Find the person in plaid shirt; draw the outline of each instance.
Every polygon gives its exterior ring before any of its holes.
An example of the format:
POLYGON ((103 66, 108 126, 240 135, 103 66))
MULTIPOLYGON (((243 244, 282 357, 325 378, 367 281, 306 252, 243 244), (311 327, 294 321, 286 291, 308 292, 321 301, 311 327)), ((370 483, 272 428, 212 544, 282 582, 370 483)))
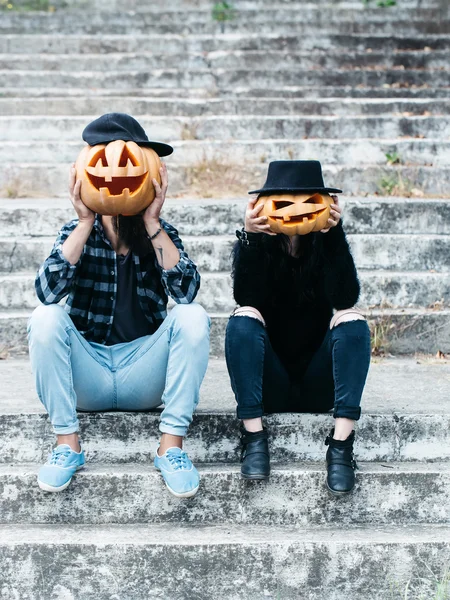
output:
MULTIPOLYGON (((77 411, 148 410, 163 404, 160 423, 161 438, 154 464, 160 471, 169 490, 178 497, 194 496, 199 486, 199 474, 181 447, 199 398, 199 391, 207 366, 209 350, 209 317, 200 305, 193 302, 200 286, 200 276, 195 265, 184 250, 176 229, 159 217, 168 187, 167 169, 164 164, 161 169, 161 185, 154 179, 156 198, 142 214, 132 217, 114 217, 95 215, 83 202, 80 195, 81 181, 76 181, 75 167, 71 169, 69 189, 71 200, 78 217, 62 227, 50 254, 38 271, 36 278, 36 293, 42 304, 33 312, 28 325, 30 355, 38 396, 49 414, 57 439, 57 445, 39 471, 38 484, 45 491, 58 492, 68 487, 75 471, 85 464, 84 454, 79 441, 77 411), (175 302, 175 307, 167 314, 167 303, 169 295, 175 302), (68 298, 64 306, 57 304, 64 298, 68 298)), ((91 145, 121 139, 152 147, 162 157, 174 151, 169 145, 149 141, 140 124, 127 114, 113 113, 101 117, 87 126, 82 138, 91 145)))

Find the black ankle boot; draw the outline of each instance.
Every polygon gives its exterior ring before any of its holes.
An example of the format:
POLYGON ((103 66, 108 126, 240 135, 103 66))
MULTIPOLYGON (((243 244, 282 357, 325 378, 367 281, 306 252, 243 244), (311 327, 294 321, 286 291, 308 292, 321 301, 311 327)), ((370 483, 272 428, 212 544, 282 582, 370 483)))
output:
POLYGON ((254 480, 263 480, 268 478, 270 474, 270 458, 268 444, 268 433, 266 429, 254 433, 248 432, 243 428, 241 428, 241 443, 242 447, 241 462, 241 474, 243 478, 254 480))
POLYGON ((345 441, 333 440, 334 428, 324 442, 329 447, 326 454, 327 474, 326 484, 329 491, 333 494, 339 496, 347 494, 353 490, 355 483, 355 474, 356 464, 353 454, 353 445, 355 437, 354 430, 345 441))

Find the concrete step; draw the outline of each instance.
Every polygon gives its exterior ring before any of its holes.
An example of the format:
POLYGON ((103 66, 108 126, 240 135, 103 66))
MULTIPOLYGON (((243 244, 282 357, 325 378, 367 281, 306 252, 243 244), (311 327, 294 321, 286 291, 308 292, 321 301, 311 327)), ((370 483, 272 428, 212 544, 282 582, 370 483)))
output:
MULTIPOLYGON (((450 290, 450 273, 397 272, 381 271, 366 271, 360 270, 359 275, 362 287, 359 303, 362 308, 383 306, 417 308, 433 305, 437 302, 443 302, 447 307, 450 290)), ((223 260, 228 272, 206 273, 200 268, 202 275, 202 284, 196 300, 209 312, 231 312, 236 305, 232 295, 232 286, 229 272, 232 268, 228 253, 223 260)), ((35 273, 20 274, 0 275, 0 310, 15 310, 32 309, 39 305, 34 286, 35 273)), ((204 256, 205 267, 211 267, 211 256, 204 256)))
MULTIPOLYGON (((450 310, 441 306, 439 302, 432 308, 390 308, 372 309, 365 311, 374 336, 377 335, 377 343, 382 346, 382 350, 393 354, 404 355, 418 353, 435 354, 439 351, 450 354, 450 310)), ((27 352, 26 329, 27 321, 31 312, 30 310, 0 311, 0 345, 15 352, 27 352)), ((224 356, 225 329, 229 318, 229 313, 211 313, 210 355, 215 356, 224 356)))
MULTIPOLYGON (((140 14, 147 12, 154 14, 163 13, 170 11, 177 12, 184 10, 190 11, 195 10, 206 12, 211 11, 211 6, 208 0, 173 0, 170 5, 147 4, 134 0, 127 0, 127 10, 140 14)), ((64 0, 55 0, 52 5, 53 9, 65 13, 69 11, 91 11, 113 12, 122 11, 125 5, 119 0, 97 0, 93 1, 83 0, 74 0, 69 4, 64 0)), ((361 6, 360 2, 356 0, 319 0, 314 2, 296 3, 299 9, 315 9, 319 5, 327 9, 333 8, 339 10, 353 10, 359 12, 365 12, 368 8, 375 9, 375 4, 369 7, 361 6)), ((279 0, 273 3, 266 0, 236 0, 233 4, 234 10, 256 10, 275 9, 282 10, 286 8, 292 9, 294 3, 290 0, 279 0)), ((434 9, 442 8, 442 2, 438 0, 397 0, 395 9, 389 7, 390 11, 399 9, 421 9, 425 8, 434 9)), ((29 0, 15 0, 15 10, 31 9, 29 0)), ((44 8, 42 12, 48 12, 44 8)))
MULTIPOLYGON (((431 462, 450 462, 450 402, 448 392, 450 365, 446 360, 389 358, 372 361, 362 402, 363 413, 357 428, 357 442, 355 449, 358 460, 364 461, 431 462)), ((39 463, 44 461, 54 441, 54 436, 42 405, 37 398, 29 361, 22 359, 8 359, 0 363, 0 375, 2 383, 0 390, 0 462, 11 464, 24 462, 39 463)), ((186 441, 186 448, 195 463, 238 463, 240 458, 238 421, 235 416, 236 403, 231 389, 225 361, 211 358, 200 394, 200 401, 186 441)), ((104 463, 151 463, 159 437, 158 424, 160 415, 156 411, 147 413, 79 413, 82 441, 89 464, 104 463)), ((273 463, 296 461, 322 461, 325 453, 324 440, 332 424, 331 414, 278 414, 264 417, 270 433, 271 459, 273 463)))
POLYGON ((355 51, 377 51, 386 53, 407 51, 444 51, 450 49, 450 35, 416 34, 410 36, 397 32, 386 34, 379 30, 372 35, 367 32, 359 34, 341 34, 334 32, 326 33, 321 27, 321 35, 301 35, 271 32, 243 33, 238 32, 206 34, 193 33, 188 36, 169 33, 161 35, 152 30, 144 35, 134 32, 128 35, 121 32, 113 35, 97 32, 90 35, 54 32, 50 34, 5 34, 0 37, 0 53, 65 54, 101 54, 123 52, 162 52, 166 55, 190 52, 222 52, 246 50, 255 51, 329 51, 332 47, 333 53, 355 51))
MULTIPOLYGON (((137 0, 127 0, 127 10, 139 13, 146 12, 157 13, 170 11, 191 10, 195 9, 205 11, 211 10, 211 6, 208 0, 173 0, 170 5, 145 4, 137 0)), ((74 0, 69 4, 64 0, 54 0, 52 7, 59 12, 77 11, 90 9, 94 11, 113 12, 123 10, 123 3, 118 0, 74 0)), ((274 3, 267 0, 235 0, 233 7, 239 10, 250 10, 274 8, 281 10, 286 7, 291 8, 294 3, 290 0, 278 0, 274 3)), ((337 9, 351 9, 359 11, 365 10, 357 0, 334 0, 331 4, 329 0, 318 0, 314 2, 296 3, 300 7, 305 7, 313 8, 319 5, 329 8, 332 6, 337 9)), ((439 8, 443 6, 441 0, 397 0, 396 7, 403 9, 432 8, 439 8)), ((29 0, 15 0, 15 10, 30 9, 29 0)), ((44 8, 43 12, 47 12, 44 8)))
MULTIPOLYGON (((323 168, 324 181, 340 186, 347 195, 382 195, 428 197, 449 197, 450 168, 445 166, 382 166, 378 164, 369 164, 358 166, 324 163, 323 168)), ((195 165, 178 165, 169 163, 170 193, 175 196, 188 196, 202 198, 223 198, 232 195, 245 197, 247 192, 265 181, 267 174, 267 165, 262 163, 248 164, 235 161, 230 145, 230 155, 228 161, 218 160, 214 157, 206 158, 195 165)), ((70 164, 38 163, 19 164, 13 163, 4 163, 0 172, 0 197, 6 198, 41 197, 55 196, 66 197, 68 174, 70 164)), ((314 158, 309 155, 302 158, 314 158)))
POLYGON ((227 51, 218 50, 211 52, 189 52, 172 54, 140 51, 123 53, 119 52, 83 54, 42 54, 6 53, 0 54, 0 71, 86 71, 90 72, 107 71, 146 71, 150 69, 250 69, 254 68, 270 70, 284 68, 300 67, 304 69, 351 69, 358 68, 363 64, 365 68, 384 69, 428 69, 444 71, 448 69, 450 58, 450 50, 420 51, 406 51, 388 54, 384 51, 333 53, 304 51, 296 52, 289 50, 249 50, 227 51))
MULTIPOLYGON (((404 198, 371 196, 367 197, 350 197, 343 196, 340 200, 343 210, 343 218, 347 234, 402 234, 450 235, 450 203, 446 200, 436 199, 404 198)), ((247 199, 244 195, 240 198, 204 199, 199 200, 191 197, 176 200, 169 195, 164 206, 162 216, 178 229, 183 240, 188 236, 234 236, 236 230, 242 227, 247 199)), ((48 237, 54 239, 58 230, 66 223, 74 219, 76 215, 68 199, 48 198, 42 199, 0 199, 0 229, 2 237, 13 238, 36 237, 48 237)))
POLYGON ((438 581, 444 581, 448 561, 450 530, 447 526, 375 527, 347 528, 344 535, 339 527, 296 529, 289 527, 249 527, 165 525, 150 524, 109 526, 14 525, 0 527, 0 547, 3 590, 8 598, 60 597, 86 599, 91 597, 94 586, 97 600, 110 600, 114 596, 133 599, 146 597, 158 600, 170 598, 195 598, 199 600, 215 600, 219 598, 230 600, 255 600, 260 598, 298 600, 298 591, 302 589, 302 600, 320 600, 325 597, 331 600, 377 600, 390 597, 393 588, 403 594, 404 590, 434 594, 438 581), (359 576, 342 577, 343 562, 355 565, 359 576), (180 547, 183 567, 180 573, 180 547))
POLYGON ((10 98, 0 98, 0 115, 13 117, 22 116, 67 116, 95 115, 107 112, 125 112, 136 116, 147 115, 170 117, 175 116, 191 117, 247 114, 256 115, 297 115, 352 116, 375 115, 414 116, 446 115, 450 110, 450 100, 446 99, 371 98, 318 98, 309 100, 294 98, 241 98, 237 97, 221 98, 185 98, 181 97, 145 98, 130 96, 92 97, 88 96, 61 97, 49 96, 45 97, 33 96, 20 97, 22 90, 18 90, 19 96, 12 103, 10 98))
MULTIPOLYGON (((309 5, 305 7, 284 7, 280 9, 241 10, 236 14, 236 18, 226 23, 226 32, 253 33, 260 32, 307 35, 319 28, 325 33, 361 33, 376 34, 381 32, 385 35, 390 33, 397 34, 400 30, 404 35, 419 34, 450 34, 450 20, 448 15, 438 8, 417 9, 412 12, 408 9, 391 11, 376 9, 338 9, 328 7, 309 5)), ((107 14, 99 12, 58 12, 50 13, 28 12, 24 13, 10 12, 3 15, 0 27, 1 34, 40 34, 60 33, 77 34, 94 34, 103 29, 106 19, 108 24, 108 34, 142 34, 153 31, 157 22, 159 34, 208 34, 219 33, 223 30, 220 24, 213 20, 210 10, 189 10, 164 12, 159 10, 155 13, 148 11, 140 13, 138 19, 135 12, 116 12, 107 14)))
MULTIPOLYGON (((267 164, 273 160, 288 160, 294 157, 319 157, 324 164, 371 166, 378 164, 383 167, 387 165, 388 156, 397 156, 402 165, 450 166, 450 141, 438 138, 376 139, 368 138, 315 139, 274 139, 234 140, 230 149, 230 141, 218 140, 186 140, 171 142, 175 149, 174 154, 166 159, 169 166, 174 165, 197 167, 208 162, 229 165, 231 154, 233 162, 247 165, 250 169, 255 165, 267 164)), ((3 141, 0 146, 0 159, 5 163, 10 162, 12 155, 18 163, 30 163, 35 159, 38 163, 67 164, 74 160, 85 144, 80 141, 39 141, 3 141)))
MULTIPOLYGON (((167 141, 176 139, 210 140, 293 139, 322 138, 330 139, 381 138, 391 140, 398 137, 430 137, 436 140, 450 138, 450 117, 446 115, 432 116, 399 116, 395 115, 361 116, 301 116, 297 115, 257 116, 246 114, 238 115, 204 116, 191 118, 181 116, 177 117, 153 116, 143 115, 139 117, 140 123, 152 138, 167 141)), ((88 122, 94 119, 96 115, 85 115, 66 117, 47 117, 5 116, 0 118, 0 139, 14 143, 36 141, 45 145, 45 141, 66 142, 79 142, 82 147, 81 133, 88 122)), ((7 158, 7 154, 12 149, 5 145, 3 162, 7 158)), ((56 143, 55 153, 62 148, 56 143)), ((34 149, 32 145, 31 157, 34 149)))
POLYGON ((1 87, 16 87, 34 93, 35 88, 69 88, 78 87, 84 89, 95 87, 111 86, 118 90, 127 90, 128 95, 133 88, 206 88, 212 93, 216 94, 225 90, 233 90, 236 86, 272 89, 279 87, 297 86, 370 87, 397 86, 401 88, 416 87, 448 87, 450 83, 450 70, 435 72, 431 70, 411 69, 406 70, 398 69, 324 69, 319 70, 294 68, 262 69, 192 69, 188 70, 164 69, 101 72, 95 71, 38 71, 24 70, 18 71, 0 70, 1 87))
MULTIPOLYGON (((386 82, 379 86, 377 82, 371 86, 361 84, 357 88, 343 83, 339 85, 279 85, 274 88, 261 85, 253 87, 251 81, 246 85, 235 84, 230 88, 221 89, 200 87, 176 88, 163 87, 157 85, 150 87, 139 87, 113 88, 105 86, 80 88, 76 87, 50 87, 40 86, 27 89, 27 97, 49 98, 65 96, 70 101, 74 98, 103 98, 106 103, 108 98, 127 97, 131 95, 136 98, 157 99, 169 97, 177 99, 182 98, 216 98, 220 94, 221 99, 230 98, 257 98, 262 99, 271 98, 316 100, 318 96, 322 98, 373 99, 431 99, 448 99, 448 87, 437 82, 432 83, 414 84, 394 82, 390 83, 386 82)), ((0 94, 1 98, 17 98, 22 99, 24 94, 23 87, 8 86, 1 88, 0 94)), ((105 108, 101 108, 100 112, 104 112, 105 108)))
MULTIPOLYGON (((431 275, 446 273, 450 273, 450 258, 448 250, 449 237, 440 235, 414 234, 403 235, 371 233, 373 234, 349 234, 348 238, 357 267, 363 270, 369 270, 366 276, 370 279, 372 271, 384 270, 389 271, 406 271, 405 275, 415 272, 419 275, 428 275, 427 271, 432 271, 431 275)), ((55 236, 50 238, 0 238, 0 275, 15 274, 26 271, 35 272, 49 254, 53 246, 55 236)), ((202 273, 209 272, 218 273, 231 270, 231 253, 233 245, 236 240, 235 236, 182 236, 185 248, 202 273)))
POLYGON ((316 463, 273 465, 269 482, 248 482, 241 478, 239 465, 198 465, 201 481, 201 488, 196 496, 188 502, 180 501, 169 494, 159 473, 149 464, 91 464, 76 474, 69 489, 63 494, 43 494, 36 483, 37 465, 20 464, 0 465, 0 523, 65 523, 78 524, 191 522, 190 523, 285 525, 294 524, 298 527, 333 524, 338 518, 341 525, 364 524, 384 524, 407 525, 424 523, 448 525, 450 517, 450 507, 447 501, 450 490, 450 465, 446 463, 389 463, 388 468, 382 463, 359 463, 355 492, 345 500, 346 510, 342 511, 342 501, 331 497, 325 485, 325 461, 316 463))

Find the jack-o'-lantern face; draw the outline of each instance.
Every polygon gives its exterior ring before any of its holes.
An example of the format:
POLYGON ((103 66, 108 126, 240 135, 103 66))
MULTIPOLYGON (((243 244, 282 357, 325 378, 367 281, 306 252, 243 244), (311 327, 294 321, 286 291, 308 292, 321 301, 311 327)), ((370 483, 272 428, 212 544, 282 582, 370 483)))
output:
POLYGON ((267 216, 271 231, 275 233, 282 233, 289 236, 298 235, 305 235, 311 232, 319 231, 327 227, 327 222, 330 215, 330 206, 334 200, 327 194, 306 194, 302 194, 288 195, 287 194, 279 195, 261 196, 258 200, 255 206, 264 205, 258 216, 267 216))
POLYGON ((154 199, 155 191, 152 181, 153 177, 161 184, 159 169, 161 165, 159 157, 155 151, 147 147, 142 147, 131 141, 116 140, 107 144, 85 147, 81 152, 76 162, 77 179, 81 179, 81 199, 92 211, 104 215, 135 215, 147 208, 154 199))

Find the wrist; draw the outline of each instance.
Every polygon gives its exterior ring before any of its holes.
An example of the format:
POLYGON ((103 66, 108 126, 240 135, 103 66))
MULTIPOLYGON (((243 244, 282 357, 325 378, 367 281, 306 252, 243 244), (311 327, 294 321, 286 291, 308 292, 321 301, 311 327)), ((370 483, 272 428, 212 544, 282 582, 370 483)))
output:
POLYGON ((93 217, 82 217, 84 218, 79 217, 79 220, 78 227, 91 229, 93 227, 95 220, 95 215, 91 216, 93 217))
POLYGON ((145 226, 149 235, 152 235, 160 226, 160 222, 159 218, 153 218, 151 219, 146 219, 145 222, 145 226))

